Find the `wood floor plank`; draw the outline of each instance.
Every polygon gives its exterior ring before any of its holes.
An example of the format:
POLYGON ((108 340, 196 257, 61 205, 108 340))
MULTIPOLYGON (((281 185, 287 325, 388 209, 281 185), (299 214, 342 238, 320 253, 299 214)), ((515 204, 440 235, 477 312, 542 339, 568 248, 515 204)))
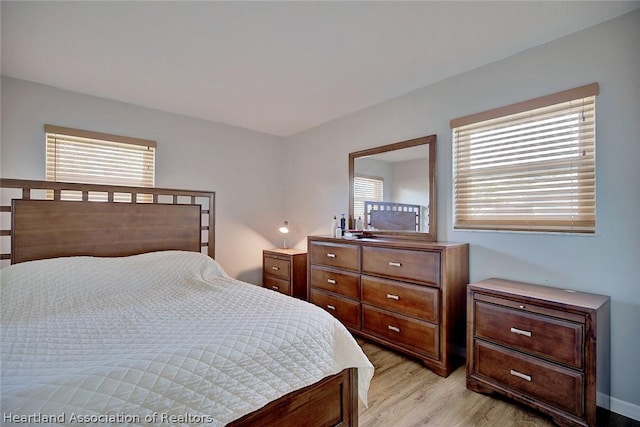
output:
POLYGON ((531 426, 550 427, 555 425, 550 418, 521 405, 503 399, 472 392, 466 389, 466 373, 463 365, 446 378, 439 377, 420 362, 360 338, 359 342, 376 369, 369 392, 369 405, 367 409, 361 404, 359 411, 359 424, 363 427, 416 427, 421 426, 448 427, 465 426, 490 427, 524 427, 531 426))
MULTIPOLYGON (((364 427, 532 427, 548 427, 555 426, 550 417, 524 406, 497 395, 490 396, 466 390, 466 373, 464 365, 457 369, 447 378, 439 377, 417 360, 405 356, 358 337, 358 341, 376 369, 369 391, 369 404, 366 408, 360 402, 359 413, 359 426, 364 427)), ((598 427, 640 427, 640 422, 598 407, 598 427)))

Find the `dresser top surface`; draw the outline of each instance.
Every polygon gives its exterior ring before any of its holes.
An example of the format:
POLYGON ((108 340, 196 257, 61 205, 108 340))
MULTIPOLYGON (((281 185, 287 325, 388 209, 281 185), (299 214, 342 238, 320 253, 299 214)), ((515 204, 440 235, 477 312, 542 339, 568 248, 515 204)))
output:
POLYGON ((358 244, 374 246, 378 245, 382 246, 412 249, 428 248, 439 249, 462 246, 468 246, 468 243, 457 243, 436 241, 436 242, 418 240, 381 237, 349 238, 334 238, 336 237, 326 236, 308 236, 308 241, 321 241, 335 243, 354 244, 358 244))
POLYGON ((565 306, 572 306, 595 310, 606 304, 610 300, 610 296, 583 292, 555 287, 527 283, 497 278, 491 278, 479 282, 468 284, 469 288, 473 290, 504 296, 514 296, 527 299, 540 300, 565 306))

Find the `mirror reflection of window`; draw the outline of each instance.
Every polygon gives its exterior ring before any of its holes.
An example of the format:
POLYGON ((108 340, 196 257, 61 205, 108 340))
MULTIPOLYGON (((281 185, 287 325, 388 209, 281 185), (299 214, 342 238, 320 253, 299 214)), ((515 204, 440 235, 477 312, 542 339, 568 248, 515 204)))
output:
POLYGON ((379 177, 360 175, 354 176, 354 219, 362 218, 364 221, 365 217, 365 201, 372 201, 379 202, 383 200, 384 188, 384 179, 379 177))

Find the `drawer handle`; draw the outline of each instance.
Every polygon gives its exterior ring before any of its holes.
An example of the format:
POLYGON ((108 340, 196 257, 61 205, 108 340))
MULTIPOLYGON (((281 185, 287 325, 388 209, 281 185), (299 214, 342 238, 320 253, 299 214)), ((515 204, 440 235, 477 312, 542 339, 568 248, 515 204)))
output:
POLYGON ((336 307, 332 305, 328 304, 327 307, 329 309, 335 311, 336 309, 336 307))
POLYGON ((279 287, 277 286, 272 286, 271 288, 274 290, 278 291, 279 289, 279 287))
POLYGON ((280 268, 276 266, 272 266, 272 270, 278 271, 279 269, 280 268))
POLYGON ((336 284, 336 280, 334 279, 327 279, 327 282, 330 284, 336 285, 334 284, 336 284))
POLYGON ((395 332, 400 333, 400 328, 390 325, 388 325, 388 330, 394 331, 395 332))
POLYGON ((401 298, 398 295, 388 294, 386 296, 388 299, 392 299, 397 301, 401 298))
POLYGON ((403 264, 399 262, 395 262, 391 261, 387 263, 389 264, 387 265, 394 267, 401 267, 402 265, 403 264))
POLYGON ((520 335, 531 337, 532 335, 533 334, 529 331, 527 331, 511 327, 510 330, 510 332, 520 335))
POLYGON ((510 369, 510 374, 517 377, 525 380, 530 382, 531 380, 532 382, 532 377, 529 375, 524 374, 512 369, 511 371, 510 369))
POLYGON ((336 258, 336 254, 332 253, 327 253, 326 257, 327 256, 329 258, 336 258))

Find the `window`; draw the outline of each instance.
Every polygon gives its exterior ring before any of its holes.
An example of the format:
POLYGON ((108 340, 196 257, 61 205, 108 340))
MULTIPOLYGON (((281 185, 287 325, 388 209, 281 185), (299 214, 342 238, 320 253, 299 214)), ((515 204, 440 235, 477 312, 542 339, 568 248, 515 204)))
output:
MULTIPOLYGON (((154 187, 155 141, 99 133, 95 132, 45 125, 46 143, 46 179, 50 181, 149 187, 154 187)), ((75 196, 67 192, 64 196, 67 200, 75 196)), ((141 195, 139 201, 145 201, 145 195, 141 195)))
POLYGON ((354 219, 361 217, 364 221, 365 217, 364 206, 365 201, 383 201, 383 179, 378 177, 373 177, 360 175, 354 177, 354 219))
POLYGON ((599 92, 598 83, 589 85, 501 108, 452 120, 453 142, 453 175, 454 229, 466 229, 590 233, 595 233, 595 97, 599 92))

